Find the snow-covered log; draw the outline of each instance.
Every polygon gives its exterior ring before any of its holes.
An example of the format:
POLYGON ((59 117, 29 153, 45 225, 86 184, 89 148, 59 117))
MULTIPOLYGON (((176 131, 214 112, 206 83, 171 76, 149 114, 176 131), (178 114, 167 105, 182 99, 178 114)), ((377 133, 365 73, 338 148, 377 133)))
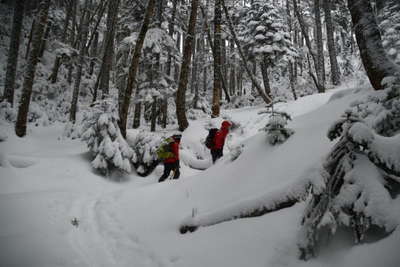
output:
POLYGON ((319 169, 314 169, 307 172, 294 183, 272 192, 256 197, 247 199, 234 203, 219 210, 209 212, 185 219, 179 229, 182 234, 195 231, 199 227, 211 226, 220 223, 237 219, 262 216, 268 213, 280 210, 281 209, 290 207, 302 200, 306 196, 311 185, 315 188, 320 188, 321 191, 323 184, 319 177, 319 169))

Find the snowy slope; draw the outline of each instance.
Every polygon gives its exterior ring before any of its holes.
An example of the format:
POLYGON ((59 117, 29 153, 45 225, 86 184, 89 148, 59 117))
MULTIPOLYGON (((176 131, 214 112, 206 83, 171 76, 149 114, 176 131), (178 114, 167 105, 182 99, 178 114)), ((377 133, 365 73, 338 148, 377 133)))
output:
MULTIPOLYGON (((400 256, 396 253, 400 238, 400 231, 396 230, 391 236, 379 242, 352 247, 346 238, 339 238, 321 251, 321 256, 308 262, 297 261, 296 237, 303 208, 302 204, 257 218, 232 221, 200 229, 194 233, 183 235, 179 234, 178 227, 190 215, 201 216, 241 201, 279 190, 292 183, 317 165, 333 144, 325 136, 328 128, 351 102, 368 93, 364 91, 345 90, 328 102, 333 92, 305 97, 295 102, 283 104, 278 108, 292 113, 294 118, 290 125, 296 132, 285 144, 274 148, 267 144, 264 133, 258 131, 269 120, 265 115, 256 115, 261 108, 250 108, 225 112, 234 121, 241 124, 241 128, 234 131, 228 141, 226 155, 230 147, 242 142, 246 145, 244 151, 236 161, 231 162, 227 157, 203 172, 191 169, 184 162, 193 161, 193 154, 203 158, 200 164, 207 165, 209 158, 201 143, 207 133, 204 127, 210 120, 200 120, 191 123, 182 140, 182 179, 156 183, 162 171, 161 165, 148 178, 141 178, 132 174, 127 181, 118 183, 103 178, 92 172, 86 147, 82 142, 61 139, 62 125, 43 128, 34 128, 27 138, 21 139, 10 134, 6 142, 0 142, 0 266, 212 266, 386 266, 391 267, 400 266, 400 256), (73 218, 79 219, 77 228, 70 223, 73 218)), ((221 120, 217 119, 212 122, 217 126, 221 120)), ((400 214, 400 208, 394 213, 400 214)))

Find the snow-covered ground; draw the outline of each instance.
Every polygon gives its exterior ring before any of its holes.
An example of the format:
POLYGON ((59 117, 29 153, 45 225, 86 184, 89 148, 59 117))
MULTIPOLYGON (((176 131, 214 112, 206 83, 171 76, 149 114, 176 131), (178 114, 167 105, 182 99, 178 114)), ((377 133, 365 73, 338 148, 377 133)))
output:
MULTIPOLYGON (((131 174, 127 180, 116 182, 104 178, 93 172, 85 143, 61 138, 63 125, 32 128, 26 138, 18 138, 11 134, 12 128, 4 129, 10 134, 6 142, 0 142, 0 266, 178 266, 182 267, 227 266, 275 267, 290 266, 371 266, 400 267, 400 255, 397 251, 400 243, 400 229, 379 242, 352 246, 347 236, 339 234, 331 243, 323 248, 318 258, 305 262, 298 260, 296 242, 300 219, 304 208, 303 203, 257 218, 236 220, 200 229, 193 233, 181 235, 177 229, 188 217, 211 213, 244 200, 277 191, 292 183, 317 166, 333 144, 326 137, 327 130, 351 102, 364 96, 369 91, 363 90, 342 90, 329 100, 334 92, 309 96, 290 103, 280 104, 278 109, 288 111, 294 118, 289 125, 296 133, 283 145, 272 147, 266 141, 265 133, 259 131, 267 122, 268 116, 256 114, 263 108, 252 108, 224 111, 240 127, 233 131, 228 141, 225 158, 205 171, 192 170, 185 163, 193 161, 193 154, 208 155, 201 142, 207 133, 204 127, 210 120, 192 121, 182 140, 182 173, 180 179, 156 183, 162 171, 161 165, 149 176, 144 178, 131 174), (240 143, 245 144, 243 152, 237 160, 230 162, 228 150, 240 143), (74 217, 78 222, 77 226, 72 224, 74 217)), ((400 218, 400 209, 392 211, 400 218)), ((222 119, 216 119, 212 123, 219 124, 222 119)))

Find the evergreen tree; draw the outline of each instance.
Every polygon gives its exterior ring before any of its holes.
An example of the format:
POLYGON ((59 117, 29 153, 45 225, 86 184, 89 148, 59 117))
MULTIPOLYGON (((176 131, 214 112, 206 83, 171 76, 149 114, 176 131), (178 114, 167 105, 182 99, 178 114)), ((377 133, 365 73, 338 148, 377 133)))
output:
POLYGON ((321 176, 324 186, 311 186, 310 193, 302 222, 302 228, 298 243, 300 251, 300 257, 305 260, 316 255, 319 236, 327 229, 329 234, 333 235, 338 227, 348 227, 352 229, 355 243, 362 242, 372 225, 378 227, 389 233, 396 227, 398 223, 392 213, 392 200, 400 188, 400 163, 398 155, 400 135, 400 82, 391 85, 384 94, 371 97, 364 101, 353 103, 354 110, 346 111, 345 115, 332 126, 328 133, 328 137, 332 140, 340 138, 329 154, 323 165, 321 176))
POLYGON ((272 69, 278 65, 283 66, 296 56, 296 52, 290 39, 290 35, 282 16, 274 5, 272 1, 255 0, 252 5, 248 9, 245 16, 242 21, 241 30, 240 35, 245 45, 244 46, 248 51, 251 57, 255 57, 256 61, 260 64, 265 87, 267 95, 270 95, 270 87, 268 75, 268 70, 272 69))
POLYGON ((111 171, 116 170, 127 172, 131 172, 131 164, 130 162, 133 156, 133 152, 121 134, 118 124, 118 112, 113 100, 109 99, 105 99, 94 103, 91 112, 86 115, 83 120, 82 136, 82 140, 86 142, 93 156, 92 166, 104 175, 109 175, 111 171))

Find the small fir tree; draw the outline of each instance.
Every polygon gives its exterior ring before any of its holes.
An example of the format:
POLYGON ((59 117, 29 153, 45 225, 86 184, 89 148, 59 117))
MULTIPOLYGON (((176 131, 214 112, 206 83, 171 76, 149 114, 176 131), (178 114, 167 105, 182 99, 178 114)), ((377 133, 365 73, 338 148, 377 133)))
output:
POLYGON ((92 166, 104 175, 109 175, 111 170, 118 170, 129 173, 131 169, 130 161, 133 155, 133 151, 122 136, 118 124, 118 114, 117 109, 110 99, 106 99, 94 103, 91 113, 86 114, 83 120, 82 136, 82 140, 86 142, 93 156, 92 166))

